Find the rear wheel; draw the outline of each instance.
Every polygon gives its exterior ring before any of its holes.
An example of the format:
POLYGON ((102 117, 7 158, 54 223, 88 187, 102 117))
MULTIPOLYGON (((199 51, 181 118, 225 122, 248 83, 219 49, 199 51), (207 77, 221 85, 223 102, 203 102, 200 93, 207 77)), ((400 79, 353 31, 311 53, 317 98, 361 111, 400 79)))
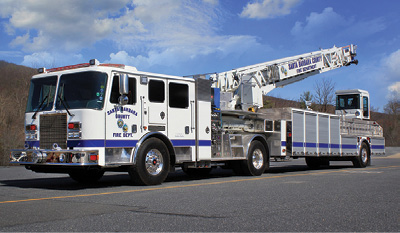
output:
MULTIPOLYGON (((263 174, 265 170, 269 168, 269 156, 268 152, 264 146, 260 141, 256 140, 251 143, 249 148, 249 152, 247 156, 247 160, 243 161, 240 162, 240 172, 244 175, 259 176, 263 174)), ((235 171, 237 174, 238 172, 237 167, 235 171)))
POLYGON ((305 160, 308 167, 312 169, 319 169, 321 165, 321 164, 318 158, 312 157, 305 157, 305 160))
POLYGON ((364 141, 361 145, 360 151, 358 156, 352 160, 354 167, 361 168, 363 168, 369 165, 370 163, 370 151, 366 143, 364 141))
POLYGON ((144 185, 156 185, 160 184, 165 180, 168 175, 169 169, 170 159, 168 150, 166 146, 160 139, 156 138, 151 138, 146 140, 139 149, 136 160, 136 166, 132 167, 129 171, 130 176, 132 180, 135 184, 144 185))
POLYGON ((94 183, 98 181, 104 175, 104 171, 98 170, 75 170, 77 171, 73 171, 69 172, 69 176, 74 180, 80 183, 87 184, 94 183))

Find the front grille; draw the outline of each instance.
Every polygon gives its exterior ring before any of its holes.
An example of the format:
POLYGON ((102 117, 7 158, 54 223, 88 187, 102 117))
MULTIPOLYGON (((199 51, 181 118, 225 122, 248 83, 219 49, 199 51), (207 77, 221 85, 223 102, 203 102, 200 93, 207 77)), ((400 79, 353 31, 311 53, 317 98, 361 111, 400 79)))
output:
POLYGON ((52 149, 55 142, 59 147, 63 149, 67 149, 67 114, 45 114, 40 116, 40 149, 52 149))

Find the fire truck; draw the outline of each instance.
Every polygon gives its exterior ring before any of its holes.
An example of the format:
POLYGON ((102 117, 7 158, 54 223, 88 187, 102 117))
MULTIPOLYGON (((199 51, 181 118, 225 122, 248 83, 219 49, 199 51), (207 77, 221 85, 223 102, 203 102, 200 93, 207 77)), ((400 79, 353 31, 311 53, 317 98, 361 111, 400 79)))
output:
POLYGON ((143 185, 161 184, 169 173, 178 168, 189 174, 206 174, 214 167, 221 166, 230 168, 240 175, 260 176, 269 169, 271 159, 305 158, 306 164, 312 168, 317 168, 335 160, 352 161, 355 167, 365 167, 371 163, 371 155, 385 154, 384 140, 382 128, 375 122, 370 120, 368 92, 361 90, 337 91, 336 114, 321 113, 307 109, 287 108, 263 109, 263 96, 272 90, 301 80, 310 76, 357 63, 355 44, 343 47, 334 47, 218 73, 182 77, 138 71, 135 67, 118 64, 102 64, 94 58, 88 63, 49 69, 39 68, 39 74, 32 76, 25 116, 25 149, 11 151, 10 163, 23 165, 34 172, 57 173, 67 173, 74 180, 84 183, 94 182, 101 178, 106 171, 124 171, 129 173, 133 183, 143 185))

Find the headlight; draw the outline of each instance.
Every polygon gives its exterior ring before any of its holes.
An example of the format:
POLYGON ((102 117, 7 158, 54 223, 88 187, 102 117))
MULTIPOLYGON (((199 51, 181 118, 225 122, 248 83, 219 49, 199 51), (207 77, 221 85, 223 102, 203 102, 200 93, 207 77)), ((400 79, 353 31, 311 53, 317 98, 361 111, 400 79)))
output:
POLYGON ((69 123, 68 124, 68 139, 80 139, 81 137, 81 123, 79 122, 71 122, 69 123))

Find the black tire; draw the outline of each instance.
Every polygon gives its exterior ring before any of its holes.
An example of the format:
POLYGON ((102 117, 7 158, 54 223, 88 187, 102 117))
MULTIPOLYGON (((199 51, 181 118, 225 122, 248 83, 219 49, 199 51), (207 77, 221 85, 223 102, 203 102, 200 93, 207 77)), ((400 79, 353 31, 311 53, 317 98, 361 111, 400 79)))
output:
POLYGON ((166 146, 160 139, 156 138, 151 138, 146 140, 139 149, 136 160, 136 165, 129 170, 129 174, 132 180, 135 184, 142 185, 159 185, 165 180, 168 175, 170 163, 170 159, 168 150, 166 146))
POLYGON ((247 159, 244 161, 240 161, 240 169, 241 171, 239 172, 239 170, 234 168, 235 173, 240 173, 244 175, 253 176, 261 176, 265 171, 265 170, 269 169, 269 156, 268 152, 264 146, 260 141, 256 140, 254 140, 250 145, 247 156, 247 159))
POLYGON ((212 169, 213 168, 188 168, 182 167, 182 170, 188 175, 194 177, 204 177, 208 176, 212 169))
POLYGON ((360 150, 359 155, 352 160, 354 167, 360 168, 364 168, 370 164, 370 151, 368 145, 364 142, 362 142, 360 150))
POLYGON ((70 177, 71 178, 76 181, 83 184, 88 184, 97 182, 104 174, 104 171, 98 170, 75 170, 77 171, 72 171, 68 173, 70 177))
POLYGON ((311 169, 319 169, 321 166, 321 160, 320 162, 319 158, 313 157, 305 157, 305 159, 307 166, 311 169))

